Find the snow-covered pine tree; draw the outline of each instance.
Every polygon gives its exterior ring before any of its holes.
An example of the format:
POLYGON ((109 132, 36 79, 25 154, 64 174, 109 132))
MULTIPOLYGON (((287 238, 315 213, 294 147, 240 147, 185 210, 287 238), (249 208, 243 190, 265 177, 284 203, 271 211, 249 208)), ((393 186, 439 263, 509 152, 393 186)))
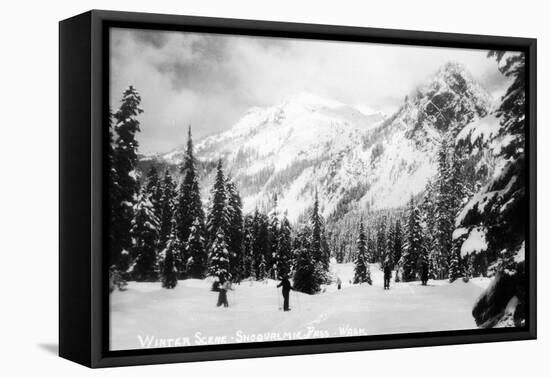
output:
POLYGON ((440 143, 437 157, 438 159, 438 170, 434 186, 435 195, 434 228, 434 238, 432 246, 434 251, 432 255, 435 271, 434 273, 437 278, 442 279, 448 276, 448 272, 452 243, 452 233, 454 230, 454 219, 453 208, 451 199, 454 195, 450 179, 450 154, 451 146, 447 136, 444 135, 440 143))
POLYGON ((431 268, 430 259, 430 255, 428 249, 423 241, 420 247, 420 251, 418 261, 418 265, 417 269, 419 274, 422 285, 426 285, 430 277, 430 266, 431 268))
POLYGON ((413 198, 410 199, 408 213, 408 218, 406 227, 405 244, 403 253, 401 258, 400 265, 402 268, 402 280, 406 282, 415 280, 417 276, 417 263, 424 247, 423 240, 420 211, 416 205, 413 198))
POLYGON ((276 264, 278 277, 276 278, 281 278, 289 275, 291 270, 292 247, 291 232, 291 225, 285 213, 280 223, 280 229, 279 233, 277 251, 278 251, 276 264))
POLYGON ((388 228, 386 244, 387 246, 386 252, 387 256, 383 260, 388 260, 389 264, 393 269, 394 263, 393 257, 394 255, 395 231, 395 223, 390 218, 388 228))
POLYGON ((277 196, 275 193, 273 200, 273 206, 272 210, 268 213, 269 223, 268 229, 269 245, 269 255, 270 259, 266 262, 268 265, 268 273, 269 277, 273 279, 277 279, 279 275, 277 269, 279 258, 279 239, 280 227, 279 214, 277 204, 277 196))
POLYGON ((196 218, 191 227, 188 240, 185 247, 186 249, 186 254, 187 258, 186 267, 187 276, 191 278, 196 278, 200 279, 203 278, 206 272, 207 264, 207 255, 204 243, 203 231, 203 226, 199 218, 196 218))
POLYGON ((377 245, 375 235, 372 234, 375 232, 370 229, 372 228, 368 228, 367 234, 366 239, 367 237, 367 262, 371 263, 375 263, 376 262, 375 257, 377 249, 377 245))
POLYGON ((376 254, 375 261, 382 263, 384 263, 387 253, 387 233, 386 235, 387 217, 382 215, 378 222, 376 233, 376 254))
POLYGON ((158 246, 161 251, 165 249, 168 240, 170 236, 172 225, 172 220, 174 216, 174 211, 176 195, 176 185, 171 176, 169 170, 166 170, 161 186, 162 192, 158 208, 159 224, 159 237, 158 246))
POLYGON ((265 268, 266 261, 266 257, 269 253, 268 220, 267 216, 256 209, 254 213, 252 228, 253 246, 252 244, 253 256, 253 265, 255 269, 255 277, 258 279, 265 279, 265 271, 262 276, 260 269, 260 265, 263 260, 265 268))
POLYGON ((158 218, 156 217, 152 203, 151 203, 149 194, 146 190, 142 189, 133 208, 134 217, 131 223, 131 235, 133 242, 131 249, 131 255, 134 262, 130 272, 133 279, 137 281, 145 281, 152 282, 158 280, 157 249, 157 243, 159 224, 158 218))
POLYGON ((160 179, 156 167, 152 165, 146 176, 145 181, 145 189, 148 194, 154 210, 157 217, 160 218, 160 203, 163 191, 160 179))
POLYGON ((243 278, 255 278, 255 270, 253 250, 254 241, 253 240, 253 215, 247 214, 244 218, 243 248, 242 264, 243 268, 243 278))
MULTIPOLYGON (((486 254, 495 276, 494 281, 480 297, 473 310, 473 314, 477 324, 482 327, 505 326, 520 326, 525 324, 526 316, 525 305, 526 301, 525 250, 525 237, 527 230, 525 221, 528 204, 526 184, 525 129, 526 110, 525 83, 525 54, 500 51, 491 51, 488 57, 495 57, 503 74, 512 81, 501 100, 500 106, 495 113, 501 122, 498 132, 488 138, 480 137, 469 144, 474 148, 492 146, 497 146, 493 152, 506 163, 470 201, 458 217, 458 224, 468 232, 468 239, 476 233, 478 241, 483 234, 486 244, 486 254), (517 305, 513 308, 508 306, 515 296, 517 305)), ((464 250, 464 256, 480 254, 484 251, 472 251, 464 250)))
POLYGON ((130 235, 131 223, 134 216, 133 209, 139 188, 138 177, 136 169, 138 142, 135 134, 140 131, 140 124, 137 118, 142 111, 140 107, 141 97, 132 85, 123 94, 120 107, 114 115, 116 137, 113 150, 111 175, 116 172, 116 180, 112 182, 114 196, 112 207, 112 213, 110 229, 111 234, 110 241, 110 261, 120 271, 124 272, 128 269, 130 262, 129 250, 132 244, 130 235))
POLYGON ((222 228, 219 227, 210 248, 210 252, 208 260, 208 275, 217 277, 219 279, 223 278, 227 281, 232 279, 230 272, 230 254, 229 252, 225 234, 222 228))
POLYGON ((161 275, 161 284, 163 288, 172 289, 176 287, 178 282, 177 259, 181 248, 177 233, 176 221, 173 219, 171 223, 171 232, 165 248, 161 253, 162 264, 161 275))
MULTIPOLYGON (((196 169, 196 163, 194 155, 191 126, 188 127, 188 137, 186 151, 184 159, 180 169, 183 178, 179 188, 175 214, 177 222, 177 227, 178 237, 182 244, 180 253, 181 261, 187 261, 185 245, 188 239, 192 224, 198 217, 200 225, 204 224, 204 211, 203 211, 198 180, 198 175, 196 169)), ((180 267, 180 276, 183 275, 183 267, 180 267)), ((217 230, 216 226, 213 231, 217 230)))
POLYGON ((359 233, 357 241, 357 249, 355 261, 355 265, 353 283, 356 284, 367 283, 372 286, 372 280, 370 274, 370 269, 368 264, 367 255, 367 246, 366 239, 364 231, 363 221, 361 218, 359 229, 359 233))
POLYGON ((308 294, 314 294, 320 291, 322 282, 325 278, 324 276, 325 272, 320 262, 316 261, 310 249, 302 248, 299 250, 295 251, 296 257, 296 261, 293 285, 296 290, 308 294))
POLYGON ((450 260, 449 271, 449 281, 452 282, 463 276, 463 268, 462 270, 460 251, 461 243, 457 242, 454 242, 452 247, 450 260))
POLYGON ((324 220, 320 212, 319 206, 318 193, 316 189, 315 193, 314 202, 309 221, 311 229, 310 247, 312 255, 316 262, 320 263, 321 268, 325 272, 321 275, 327 279, 328 279, 328 275, 325 273, 329 271, 330 263, 330 252, 325 234, 325 227, 324 220))
POLYGON ((229 221, 229 214, 227 204, 226 180, 223 171, 222 162, 221 158, 218 162, 215 179, 211 192, 211 200, 208 213, 207 215, 206 226, 208 233, 208 245, 212 244, 219 234, 219 230, 221 230, 225 238, 228 230, 229 221))
POLYGON ((240 281, 243 277, 243 273, 244 267, 242 266, 243 248, 243 225, 242 202, 234 182, 228 177, 226 181, 227 208, 226 210, 228 214, 227 237, 228 246, 230 253, 230 272, 232 276, 236 281, 240 281))
POLYGON ((266 279, 267 277, 267 270, 266 265, 267 265, 265 261, 265 256, 262 254, 259 261, 258 266, 256 277, 257 280, 262 281, 266 279))
POLYGON ((313 208, 311 212, 310 219, 310 224, 312 233, 311 236, 310 245, 311 253, 313 257, 315 262, 322 262, 321 240, 321 236, 322 224, 321 216, 319 212, 319 208, 318 193, 316 189, 315 194, 313 208))
POLYGON ((394 265, 398 263, 401 258, 403 251, 403 234, 401 222, 398 218, 395 223, 394 229, 394 233, 392 249, 392 260, 394 265))

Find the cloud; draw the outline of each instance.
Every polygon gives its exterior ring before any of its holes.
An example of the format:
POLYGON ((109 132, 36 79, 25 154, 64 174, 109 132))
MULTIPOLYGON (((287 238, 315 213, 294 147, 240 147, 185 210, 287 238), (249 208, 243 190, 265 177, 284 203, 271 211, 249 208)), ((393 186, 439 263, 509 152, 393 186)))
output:
POLYGON ((364 108, 375 109, 390 112, 398 107, 403 98, 426 80, 448 61, 460 61, 492 94, 501 95, 507 81, 498 71, 495 61, 486 57, 487 51, 473 50, 291 39, 123 29, 111 29, 111 105, 116 109, 121 94, 128 85, 135 85, 142 97, 142 132, 139 137, 140 147, 143 152, 164 152, 185 142, 187 125, 192 124, 195 136, 200 137, 230 128, 251 106, 269 106, 280 102, 287 96, 306 91, 364 108))

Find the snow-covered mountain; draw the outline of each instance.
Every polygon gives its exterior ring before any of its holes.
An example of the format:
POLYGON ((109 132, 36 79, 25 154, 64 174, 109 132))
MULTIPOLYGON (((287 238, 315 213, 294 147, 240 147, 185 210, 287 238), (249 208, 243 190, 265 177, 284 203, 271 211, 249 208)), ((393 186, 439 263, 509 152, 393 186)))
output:
MULTIPOLYGON (((388 118, 379 113, 365 114, 356 107, 305 93, 295 95, 272 107, 250 109, 235 125, 225 132, 205 138, 196 144, 195 153, 199 161, 208 162, 223 158, 226 169, 238 186, 242 196, 245 211, 251 211, 256 207, 270 206, 273 196, 277 193, 279 210, 287 212, 290 219, 295 220, 312 205, 314 193, 318 192, 322 212, 325 217, 335 214, 345 214, 353 204, 362 208, 383 209, 403 206, 410 197, 423 191, 427 181, 436 171, 436 151, 441 135, 447 132, 456 135, 467 125, 488 115, 493 103, 489 95, 462 66, 456 63, 448 63, 437 72, 432 79, 409 95, 395 114, 388 118)), ((178 165, 185 155, 182 148, 154 158, 170 165, 178 165)), ((201 180, 206 197, 214 173, 207 170, 201 180)))

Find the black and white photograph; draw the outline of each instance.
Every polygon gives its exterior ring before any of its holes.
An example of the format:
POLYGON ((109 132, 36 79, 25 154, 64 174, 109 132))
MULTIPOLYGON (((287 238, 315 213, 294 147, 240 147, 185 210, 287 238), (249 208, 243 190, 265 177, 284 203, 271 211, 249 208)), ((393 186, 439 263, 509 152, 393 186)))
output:
POLYGON ((110 351, 406 334, 500 328, 527 327, 528 272, 526 263, 528 206, 526 148, 526 59, 525 52, 291 38, 111 27, 108 36, 109 114, 105 115, 108 182, 107 244, 109 344, 110 351))

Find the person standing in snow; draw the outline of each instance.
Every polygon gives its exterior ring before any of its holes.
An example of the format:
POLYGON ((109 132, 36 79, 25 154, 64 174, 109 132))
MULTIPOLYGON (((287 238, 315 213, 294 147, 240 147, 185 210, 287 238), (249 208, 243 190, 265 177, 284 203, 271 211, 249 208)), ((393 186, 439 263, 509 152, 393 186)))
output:
POLYGON ((340 278, 341 277, 337 277, 337 289, 340 290, 341 288, 342 282, 340 278))
POLYGON ((390 288, 391 272, 391 268, 389 263, 386 263, 384 266, 383 270, 384 274, 384 288, 385 290, 389 290, 390 288))
POLYGON ((232 290, 231 285, 229 281, 226 281, 224 276, 220 276, 218 288, 219 292, 218 297, 217 307, 220 307, 222 304, 224 307, 228 307, 227 292, 228 290, 232 290))
POLYGON ((291 289, 294 290, 294 289, 291 284, 286 275, 285 275, 277 286, 277 288, 282 287, 282 292, 284 300, 283 310, 285 311, 289 311, 290 310, 289 305, 289 293, 291 289))

